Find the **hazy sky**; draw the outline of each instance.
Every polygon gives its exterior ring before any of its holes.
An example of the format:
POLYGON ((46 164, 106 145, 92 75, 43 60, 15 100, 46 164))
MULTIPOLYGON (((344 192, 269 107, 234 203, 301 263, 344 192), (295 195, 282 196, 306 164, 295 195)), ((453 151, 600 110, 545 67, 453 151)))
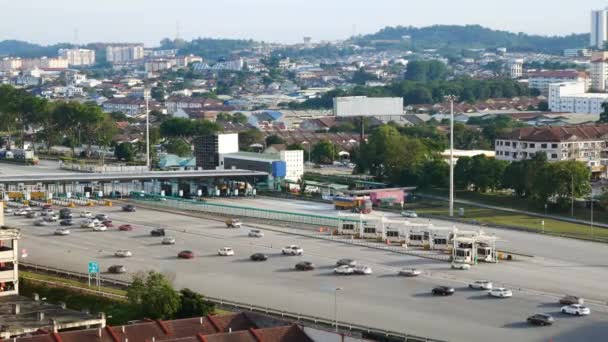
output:
POLYGON ((180 37, 188 39, 196 37, 252 38, 258 40, 278 42, 298 42, 305 36, 311 36, 315 40, 328 40, 343 39, 354 34, 370 33, 388 25, 476 24, 509 31, 548 34, 564 34, 589 31, 589 11, 607 6, 608 1, 600 0, 317 0, 0 0, 0 39, 20 39, 39 43, 74 42, 77 36, 80 43, 99 41, 138 41, 154 46, 164 37, 175 37, 179 25, 180 37))

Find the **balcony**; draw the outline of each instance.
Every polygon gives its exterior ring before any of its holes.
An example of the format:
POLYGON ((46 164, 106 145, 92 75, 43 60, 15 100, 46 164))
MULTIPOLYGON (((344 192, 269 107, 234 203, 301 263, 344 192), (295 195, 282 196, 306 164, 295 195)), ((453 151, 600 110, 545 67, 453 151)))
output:
POLYGON ((17 270, 11 269, 13 270, 0 270, 0 283, 16 281, 18 278, 18 274, 17 270))
POLYGON ((0 261, 5 260, 11 261, 13 260, 17 260, 18 256, 17 251, 9 247, 0 247, 0 261))

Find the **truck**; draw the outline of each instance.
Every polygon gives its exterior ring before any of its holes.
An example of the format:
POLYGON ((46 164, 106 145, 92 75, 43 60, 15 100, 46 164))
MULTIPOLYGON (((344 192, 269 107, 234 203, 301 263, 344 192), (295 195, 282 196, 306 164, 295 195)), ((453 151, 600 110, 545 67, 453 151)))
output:
POLYGON ((363 197, 333 197, 333 203, 336 210, 349 210, 355 213, 360 213, 367 214, 371 213, 372 209, 372 203, 369 198, 363 197))

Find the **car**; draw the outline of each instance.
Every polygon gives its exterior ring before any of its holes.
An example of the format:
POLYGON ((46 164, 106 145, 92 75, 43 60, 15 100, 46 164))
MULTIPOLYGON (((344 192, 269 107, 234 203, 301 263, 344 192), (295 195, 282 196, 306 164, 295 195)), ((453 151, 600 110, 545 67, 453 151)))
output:
POLYGON ((71 233, 69 229, 63 228, 59 228, 54 231, 54 235, 63 235, 61 236, 69 235, 71 233))
POLYGON ((401 212, 401 216, 409 218, 417 218, 418 216, 416 212, 414 211, 409 210, 405 210, 401 212))
POLYGON ((107 221, 103 221, 102 224, 103 225, 108 228, 112 228, 113 226, 112 221, 110 220, 105 220, 107 221))
POLYGON ((95 214, 95 218, 98 220, 103 222, 104 221, 108 221, 110 220, 108 215, 106 214, 101 213, 96 215, 95 214))
POLYGON ((565 314, 578 316, 589 315, 590 315, 591 311, 590 308, 580 304, 573 304, 571 305, 563 306, 560 311, 565 314))
POLYGON ((48 222, 41 219, 39 219, 34 222, 35 227, 36 226, 47 226, 48 224, 48 222))
POLYGON ((178 253, 178 258, 185 259, 190 259, 194 258, 194 254, 192 251, 188 250, 185 250, 178 253))
POLYGON ((432 294, 434 295, 447 296, 452 295, 455 293, 455 289, 453 287, 445 286, 437 286, 432 289, 432 294))
POLYGON ((513 294, 511 290, 504 288, 493 288, 492 290, 488 291, 488 295, 492 297, 501 298, 509 298, 513 296, 513 294))
POLYGON ((7 208, 9 207, 5 208, 4 209, 4 213, 12 213, 15 211, 11 208, 7 208))
POLYGON ((399 271, 399 275, 407 277, 414 277, 419 276, 422 272, 421 270, 412 268, 404 268, 399 271))
POLYGON ((80 225, 81 228, 95 228, 95 222, 91 220, 84 220, 86 221, 82 221, 80 225))
POLYGON ((342 265, 335 268, 334 267, 334 272, 335 274, 344 275, 349 275, 354 274, 354 268, 350 266, 346 265, 342 265))
POLYGON ((223 247, 218 250, 218 255, 223 256, 234 256, 234 254, 235 254, 233 249, 229 247, 223 247))
POLYGON ((165 236, 165 230, 161 228, 157 228, 159 229, 154 229, 149 233, 153 236, 165 236))
POLYGON ((363 265, 358 265, 354 267, 353 270, 355 274, 364 275, 369 275, 373 273, 371 267, 363 265))
POLYGON ((43 219, 48 222, 55 222, 59 220, 59 215, 55 214, 51 214, 44 216, 44 218, 43 219))
POLYGON ((468 287, 472 289, 485 290, 492 290, 493 286, 493 284, 491 281, 483 280, 478 280, 474 282, 469 284, 468 287))
POLYGON ((261 253, 255 253, 251 255, 250 258, 253 261, 266 261, 268 258, 269 257, 265 254, 261 253))
POLYGON ((353 259, 343 258, 344 259, 340 259, 336 262, 336 266, 341 266, 346 265, 352 267, 358 266, 357 265, 357 261, 353 259))
POLYGON ((130 224, 125 224, 121 225, 117 228, 121 231, 131 231, 133 230, 133 226, 130 224))
POLYGON ((261 230, 255 229, 253 229, 249 231, 248 236, 251 237, 255 237, 260 238, 264 236, 263 232, 261 230))
POLYGON ((41 215, 44 216, 54 215, 55 213, 56 212, 52 209, 44 209, 41 211, 41 215))
POLYGON ((241 228, 242 224, 240 220, 238 219, 230 218, 225 221, 226 226, 229 228, 241 228))
POLYGON ((27 215, 28 211, 24 209, 19 209, 13 212, 14 217, 15 216, 23 216, 27 215))
POLYGON ((93 231, 99 232, 103 231, 107 231, 108 228, 102 224, 95 224, 93 228, 93 231))
POLYGON ((305 271, 314 270, 315 266, 312 262, 304 261, 302 262, 300 262, 295 265, 295 269, 301 271, 305 271))
POLYGON ((285 255, 291 255, 293 256, 298 255, 302 255, 303 253, 303 249, 300 247, 296 245, 289 245, 283 248, 282 249, 282 254, 285 255))
POLYGON ((62 226, 70 226, 74 225, 74 222, 70 219, 65 219, 61 221, 58 223, 62 226))
POLYGON ((584 303, 584 299, 580 297, 572 295, 566 295, 560 299, 559 302, 560 304, 565 305, 569 305, 576 304, 583 305, 584 303))
POLYGON ((118 250, 113 254, 117 257, 130 257, 132 256, 132 252, 128 250, 118 250))
POLYGON ((59 211, 59 215, 61 219, 66 219, 73 218, 73 214, 71 210, 66 208, 64 208, 59 211))
POLYGON ((49 203, 42 205, 42 209, 45 210, 51 209, 53 208, 52 204, 47 204, 49 203))
POLYGON ((130 204, 129 204, 122 206, 122 210, 126 212, 135 212, 136 210, 135 206, 130 204))
POLYGON ((80 212, 79 216, 82 218, 89 218, 93 217, 93 214, 89 211, 84 211, 80 212))
POLYGON ((161 242, 164 245, 174 245, 176 243, 176 239, 174 237, 170 237, 170 236, 168 237, 164 237, 161 242))
POLYGON ((32 211, 29 211, 25 216, 28 218, 35 218, 39 216, 40 216, 40 214, 36 212, 32 211))
POLYGON ((527 322, 532 325, 536 325, 541 326, 551 325, 554 323, 554 319, 551 315, 544 313, 537 313, 527 318, 527 322))
POLYGON ((125 266, 123 265, 113 265, 108 268, 108 273, 112 273, 117 274, 126 273, 127 271, 125 266))
POLYGON ((466 263, 463 263, 455 262, 451 264, 451 268, 453 269, 464 270, 469 270, 471 267, 471 265, 466 263))

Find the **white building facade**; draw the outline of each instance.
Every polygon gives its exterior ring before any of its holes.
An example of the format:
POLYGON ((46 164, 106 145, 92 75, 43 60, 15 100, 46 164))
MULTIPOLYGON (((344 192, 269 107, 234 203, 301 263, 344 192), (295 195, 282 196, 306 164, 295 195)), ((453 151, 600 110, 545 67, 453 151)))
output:
POLYGON ((574 82, 581 82, 585 83, 585 92, 590 88, 590 80, 585 72, 563 70, 561 71, 542 71, 530 73, 528 75, 528 85, 530 89, 538 89, 543 94, 548 94, 550 85, 555 83, 574 82))
POLYGON ((68 66, 89 66, 95 64, 95 51, 87 49, 60 49, 58 52, 59 57, 63 58, 68 60, 68 66))
POLYGON ((608 41, 608 9, 603 9, 599 10, 595 10, 591 12, 590 39, 590 46, 595 48, 602 49, 606 41, 608 41))
POLYGON ((144 59, 144 49, 143 45, 134 44, 136 45, 128 45, 106 46, 106 60, 111 63, 118 64, 129 63, 134 61, 144 59))
POLYGON ((554 112, 567 112, 574 113, 597 114, 601 113, 603 111, 602 106, 603 103, 608 101, 608 94, 604 93, 586 93, 586 86, 584 82, 566 82, 562 83, 551 84, 549 88, 549 109, 554 112))
POLYGON ((286 150, 280 152, 280 159, 286 163, 286 174, 285 179, 291 181, 295 182, 300 180, 303 176, 304 172, 304 150, 286 150))
POLYGON ((514 79, 523 77, 523 68, 524 60, 522 59, 511 59, 507 64, 507 70, 510 77, 514 79))
POLYGON ((592 53, 590 68, 591 74, 591 88, 595 90, 604 92, 607 88, 608 76, 608 52, 601 51, 597 51, 592 53))

